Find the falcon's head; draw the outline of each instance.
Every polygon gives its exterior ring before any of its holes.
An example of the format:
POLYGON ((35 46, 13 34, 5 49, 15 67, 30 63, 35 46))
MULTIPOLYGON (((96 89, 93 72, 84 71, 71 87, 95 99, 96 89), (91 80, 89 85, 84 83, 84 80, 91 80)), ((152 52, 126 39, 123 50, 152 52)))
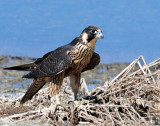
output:
POLYGON ((92 44, 94 45, 99 38, 102 38, 103 40, 104 37, 102 33, 102 30, 99 28, 95 26, 89 26, 85 28, 82 32, 80 36, 81 36, 83 43, 88 45, 89 43, 89 45, 92 44))

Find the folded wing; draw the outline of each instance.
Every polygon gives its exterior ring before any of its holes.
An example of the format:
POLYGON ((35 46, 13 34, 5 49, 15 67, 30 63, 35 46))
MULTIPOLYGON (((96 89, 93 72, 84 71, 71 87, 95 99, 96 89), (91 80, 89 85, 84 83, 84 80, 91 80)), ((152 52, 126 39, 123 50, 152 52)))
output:
POLYGON ((28 64, 17 66, 6 68, 3 69, 10 70, 17 70, 32 71, 22 77, 26 78, 35 78, 46 77, 53 76, 61 72, 67 68, 72 64, 72 59, 70 55, 68 55, 68 51, 72 48, 68 45, 61 47, 53 51, 48 53, 41 58, 37 59, 34 63, 28 64))

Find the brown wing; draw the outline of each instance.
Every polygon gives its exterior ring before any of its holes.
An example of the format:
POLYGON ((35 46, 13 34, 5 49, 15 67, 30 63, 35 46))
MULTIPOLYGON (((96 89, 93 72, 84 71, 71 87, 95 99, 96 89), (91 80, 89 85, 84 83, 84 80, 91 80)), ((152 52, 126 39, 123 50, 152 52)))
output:
POLYGON ((92 57, 90 61, 86 67, 82 70, 82 72, 93 69, 100 63, 100 58, 99 54, 98 54, 94 52, 92 57))
POLYGON ((61 47, 50 53, 43 59, 41 59, 37 60, 35 68, 29 73, 28 74, 23 76, 25 78, 35 78, 44 77, 53 76, 59 73, 64 70, 70 66, 72 62, 72 58, 71 57, 67 52, 70 50, 71 46, 68 45, 66 46, 61 47))
POLYGON ((60 47, 55 50, 50 52, 46 54, 41 58, 37 59, 34 63, 26 64, 18 66, 16 66, 5 68, 3 69, 10 70, 15 70, 32 71, 26 75, 22 76, 25 78, 32 78, 36 79, 37 78, 44 77, 53 76, 64 70, 70 66, 72 62, 72 59, 70 55, 68 55, 68 51, 69 51, 74 47, 71 45, 67 45, 60 47))

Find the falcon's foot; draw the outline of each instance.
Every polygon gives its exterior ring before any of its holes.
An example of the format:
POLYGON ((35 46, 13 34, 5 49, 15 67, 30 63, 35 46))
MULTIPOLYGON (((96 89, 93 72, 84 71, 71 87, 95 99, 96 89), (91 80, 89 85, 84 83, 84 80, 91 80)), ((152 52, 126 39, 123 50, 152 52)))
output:
POLYGON ((58 107, 59 106, 63 107, 65 110, 69 112, 70 111, 67 106, 68 105, 63 104, 65 103, 60 102, 59 97, 58 93, 57 95, 56 93, 56 103, 54 103, 52 97, 51 100, 51 107, 50 105, 51 110, 51 114, 54 114, 56 111, 58 107))
POLYGON ((69 101, 68 103, 71 109, 72 109, 81 105, 87 103, 87 101, 83 99, 79 100, 77 100, 69 101))

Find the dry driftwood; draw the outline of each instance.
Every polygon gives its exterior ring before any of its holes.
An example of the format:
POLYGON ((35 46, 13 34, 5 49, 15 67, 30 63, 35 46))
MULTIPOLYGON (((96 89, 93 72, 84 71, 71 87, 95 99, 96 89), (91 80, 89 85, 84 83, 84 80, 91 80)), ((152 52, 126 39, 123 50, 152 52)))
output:
POLYGON ((5 120, 11 120, 15 123, 26 120, 32 120, 36 118, 43 118, 43 122, 44 121, 53 125, 71 124, 88 125, 155 125, 159 125, 160 121, 160 70, 156 68, 158 68, 160 64, 160 58, 154 61, 147 65, 142 55, 139 58, 135 60, 118 75, 110 82, 106 82, 103 87, 98 87, 93 90, 90 93, 86 87, 84 79, 82 80, 83 86, 81 91, 84 96, 89 95, 84 98, 80 104, 73 104, 73 102, 67 102, 73 97, 73 93, 68 85, 68 80, 65 80, 60 93, 61 100, 67 105, 68 109, 63 108, 63 106, 57 106, 54 114, 50 108, 49 108, 51 103, 50 100, 48 89, 42 89, 33 99, 22 106, 18 105, 20 98, 16 100, 12 101, 5 99, 0 99, 0 104, 1 108, 0 111, 1 117, 5 120), (21 111, 18 113, 13 109, 17 107, 21 111), (6 106, 11 106, 10 113, 4 108, 10 109, 6 106), (155 68, 155 71, 151 71, 150 68, 155 68))

